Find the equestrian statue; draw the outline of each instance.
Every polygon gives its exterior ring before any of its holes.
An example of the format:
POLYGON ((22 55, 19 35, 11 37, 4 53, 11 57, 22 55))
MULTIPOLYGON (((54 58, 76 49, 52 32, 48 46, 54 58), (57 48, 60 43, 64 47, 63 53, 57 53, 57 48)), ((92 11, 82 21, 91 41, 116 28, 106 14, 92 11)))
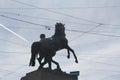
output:
POLYGON ((35 66, 35 59, 38 59, 40 65, 39 68, 43 68, 43 67, 47 62, 49 65, 50 70, 52 68, 51 66, 51 62, 57 65, 57 69, 60 69, 59 63, 55 61, 51 58, 53 58, 54 55, 55 57, 56 52, 63 49, 67 49, 68 54, 67 58, 70 58, 70 51, 72 52, 75 59, 75 62, 78 63, 78 60, 75 54, 74 50, 69 47, 67 38, 66 37, 64 24, 60 23, 56 23, 55 26, 55 32, 53 36, 48 38, 45 38, 45 35, 43 34, 40 35, 41 40, 38 42, 33 42, 32 46, 31 47, 31 57, 30 61, 29 66, 35 66), (43 60, 45 61, 41 62, 43 58, 45 59, 43 60), (39 55, 39 58, 36 57, 39 55))

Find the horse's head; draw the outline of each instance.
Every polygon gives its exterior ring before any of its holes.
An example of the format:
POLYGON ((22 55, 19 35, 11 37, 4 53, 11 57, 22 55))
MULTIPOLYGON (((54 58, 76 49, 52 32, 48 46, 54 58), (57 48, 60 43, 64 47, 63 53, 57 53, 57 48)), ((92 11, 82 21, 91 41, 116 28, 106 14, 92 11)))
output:
POLYGON ((65 24, 60 23, 56 23, 55 26, 55 32, 56 32, 60 34, 65 34, 65 27, 64 26, 65 24))

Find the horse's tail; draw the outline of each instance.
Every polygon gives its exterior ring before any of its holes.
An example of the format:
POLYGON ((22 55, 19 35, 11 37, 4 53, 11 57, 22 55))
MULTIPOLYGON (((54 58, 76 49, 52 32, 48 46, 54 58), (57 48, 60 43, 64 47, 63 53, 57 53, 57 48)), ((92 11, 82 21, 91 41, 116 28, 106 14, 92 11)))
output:
POLYGON ((38 42, 34 42, 31 47, 31 57, 30 61, 29 66, 35 66, 35 60, 37 55, 39 51, 39 43, 38 42))

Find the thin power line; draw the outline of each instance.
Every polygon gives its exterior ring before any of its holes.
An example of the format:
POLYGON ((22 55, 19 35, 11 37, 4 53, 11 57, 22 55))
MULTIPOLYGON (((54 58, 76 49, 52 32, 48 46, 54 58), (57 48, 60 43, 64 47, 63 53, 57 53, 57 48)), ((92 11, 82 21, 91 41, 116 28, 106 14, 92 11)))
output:
MULTIPOLYGON (((71 21, 73 22, 69 21, 66 21, 54 19, 41 17, 36 16, 38 17, 34 16, 32 16, 23 14, 17 13, 6 12, 0 11, 0 13, 13 15, 20 16, 29 17, 30 18, 39 19, 46 20, 55 21, 66 22, 75 24, 88 25, 93 25, 93 24, 89 24, 76 22, 71 21)), ((104 25, 116 26, 120 26, 120 24, 112 24, 102 23, 98 23, 104 25)), ((104 27, 108 28, 112 28, 114 27, 109 27, 105 26, 104 27)), ((120 29, 120 28, 116 28, 116 29, 120 29)), ((94 25, 95 25, 96 24, 94 24, 94 25)), ((102 26, 101 25, 101 27, 102 27, 102 26)))
POLYGON ((35 8, 36 8, 46 11, 50 12, 61 15, 67 16, 75 19, 80 20, 86 21, 91 23, 100 24, 100 23, 86 19, 77 17, 67 14, 60 12, 55 11, 47 9, 43 9, 37 6, 36 6, 26 3, 20 1, 14 0, 10 0, 16 2, 20 4, 21 4, 35 8))
MULTIPOLYGON (((102 8, 120 8, 120 6, 83 6, 79 7, 39 7, 39 8, 44 9, 84 9, 97 8, 97 9, 102 8)), ((14 9, 21 10, 25 9, 25 10, 38 9, 38 8, 26 8, 20 7, 16 8, 10 7, 12 8, 5 7, 7 8, 4 7, 2 8, 0 8, 1 9, 14 9)))
POLYGON ((8 42, 12 44, 19 45, 20 46, 29 48, 29 46, 25 45, 15 42, 9 40, 3 39, 0 38, 1 41, 8 42))
POLYGON ((7 12, 0 11, 0 13, 13 15, 26 17, 37 19, 47 20, 51 21, 55 21, 64 22, 75 24, 88 25, 94 25, 92 24, 80 23, 79 22, 67 21, 60 20, 48 18, 40 17, 36 16, 38 17, 35 16, 25 15, 19 13, 15 13, 7 12))
MULTIPOLYGON (((76 32, 81 33, 91 34, 98 35, 106 36, 115 37, 120 37, 119 35, 106 34, 101 33, 89 32, 77 30, 74 30, 66 29, 66 31, 76 32)), ((2 17, 8 18, 14 20, 23 22, 34 25, 39 26, 41 26, 47 28, 45 27, 50 28, 54 28, 54 27, 40 24, 27 21, 15 18, 3 15, 0 15, 2 17)), ((103 23, 102 25, 104 25, 103 23)), ((100 25, 100 24, 99 23, 99 25, 100 25)))
POLYGON ((67 31, 77 32, 78 33, 82 33, 91 34, 104 36, 116 37, 120 37, 120 35, 116 35, 108 34, 99 33, 93 32, 88 32, 86 33, 86 31, 75 30, 71 30, 67 29, 67 31))
MULTIPOLYGON (((38 30, 42 28, 38 27, 12 27, 12 26, 9 28, 18 29, 27 29, 38 30)), ((120 28, 119 26, 118 28, 116 27, 117 28, 112 27, 108 27, 100 26, 99 28, 103 28, 115 30, 119 30, 120 28)), ((99 32, 97 31, 91 31, 94 32, 99 32)), ((101 29, 101 30, 102 30, 103 29, 101 29)))
POLYGON ((50 27, 53 28, 50 26, 43 25, 36 23, 31 22, 23 20, 22 20, 15 18, 3 15, 0 15, 1 17, 5 17, 10 19, 19 21, 31 24, 40 26, 45 27, 50 27))
POLYGON ((46 11, 50 12, 61 15, 67 16, 75 19, 84 21, 97 24, 109 25, 114 26, 120 26, 120 25, 108 24, 101 23, 90 20, 78 17, 77 17, 71 15, 60 12, 55 11, 47 9, 41 9, 40 7, 36 6, 26 3, 15 0, 10 0, 16 2, 20 4, 21 4, 35 8, 36 8, 46 11))
POLYGON ((100 24, 90 29, 84 33, 83 33, 80 35, 79 35, 71 40, 70 41, 70 42, 79 38, 83 36, 87 33, 88 33, 101 26, 103 24, 100 24))
MULTIPOLYGON (((100 8, 120 8, 120 6, 110 5, 112 6, 83 6, 69 7, 40 7, 38 8, 45 9, 84 9, 95 8, 99 9, 100 8)), ((26 9, 24 10, 35 9, 39 9, 37 8, 26 8, 20 7, 16 8, 10 7, 12 8, 4 7, 2 8, 0 8, 1 9, 14 9, 21 10, 26 9)))

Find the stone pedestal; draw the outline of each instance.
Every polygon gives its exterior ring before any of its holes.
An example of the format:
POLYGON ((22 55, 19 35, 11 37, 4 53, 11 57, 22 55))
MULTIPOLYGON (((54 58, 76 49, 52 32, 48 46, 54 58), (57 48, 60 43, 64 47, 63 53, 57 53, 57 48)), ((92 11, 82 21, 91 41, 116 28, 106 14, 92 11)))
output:
POLYGON ((78 76, 74 75, 71 75, 61 71, 56 70, 44 69, 41 69, 34 71, 27 74, 26 75, 26 76, 21 78, 21 80, 78 80, 78 76))

